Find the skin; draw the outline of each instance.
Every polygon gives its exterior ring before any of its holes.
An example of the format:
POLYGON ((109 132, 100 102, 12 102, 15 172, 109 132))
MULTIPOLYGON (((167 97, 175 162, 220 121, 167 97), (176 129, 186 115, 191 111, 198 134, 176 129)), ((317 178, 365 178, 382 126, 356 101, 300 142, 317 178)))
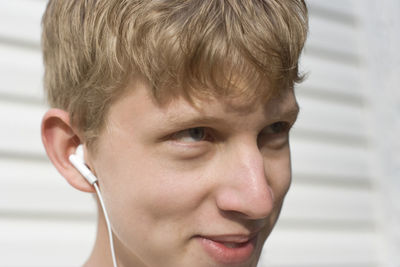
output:
MULTIPOLYGON (((85 148, 85 160, 97 177, 112 225, 116 252, 119 266, 151 267, 162 266, 170 267, 185 266, 256 266, 264 243, 276 222, 291 181, 291 170, 288 131, 297 118, 298 108, 293 90, 287 90, 281 96, 272 98, 265 103, 258 102, 249 106, 244 99, 238 98, 198 100, 196 108, 182 98, 175 99, 165 105, 158 105, 151 96, 145 82, 138 80, 130 85, 126 93, 112 104, 107 117, 107 126, 101 133, 97 141, 96 154, 85 148), (235 264, 225 264, 214 260, 201 246, 200 237, 223 236, 227 235, 256 236, 256 249, 247 261, 235 264)), ((79 132, 70 125, 68 116, 63 110, 51 109, 45 115, 42 126, 42 137, 50 159, 71 185, 82 191, 93 192, 92 188, 66 160, 81 140, 79 132)), ((85 266, 112 266, 105 223, 100 209, 99 212, 98 233, 93 251, 85 266)))

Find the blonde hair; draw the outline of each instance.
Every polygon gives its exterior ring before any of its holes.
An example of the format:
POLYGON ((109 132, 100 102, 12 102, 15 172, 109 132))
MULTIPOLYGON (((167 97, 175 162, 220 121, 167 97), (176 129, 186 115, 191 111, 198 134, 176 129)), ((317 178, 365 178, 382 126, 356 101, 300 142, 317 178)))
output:
POLYGON ((244 1, 232 0, 50 0, 42 21, 42 44, 45 68, 44 85, 50 105, 68 111, 71 117, 71 123, 84 133, 85 142, 91 143, 99 134, 105 123, 105 116, 110 105, 125 89, 128 81, 135 75, 142 75, 149 82, 152 94, 158 101, 180 95, 190 99, 204 95, 244 95, 248 97, 258 98, 275 93, 283 88, 291 87, 302 79, 298 72, 298 60, 306 39, 308 24, 306 4, 301 0, 248 0, 244 1), (246 83, 245 87, 235 86, 246 83))

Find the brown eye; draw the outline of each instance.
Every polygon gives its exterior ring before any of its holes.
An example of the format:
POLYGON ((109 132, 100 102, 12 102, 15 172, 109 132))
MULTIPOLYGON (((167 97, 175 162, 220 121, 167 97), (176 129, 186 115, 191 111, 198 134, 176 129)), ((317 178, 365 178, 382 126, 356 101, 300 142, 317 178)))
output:
POLYGON ((205 139, 206 135, 205 128, 203 127, 195 127, 197 128, 192 128, 188 129, 178 132, 173 135, 173 139, 182 142, 197 142, 202 141, 205 139))

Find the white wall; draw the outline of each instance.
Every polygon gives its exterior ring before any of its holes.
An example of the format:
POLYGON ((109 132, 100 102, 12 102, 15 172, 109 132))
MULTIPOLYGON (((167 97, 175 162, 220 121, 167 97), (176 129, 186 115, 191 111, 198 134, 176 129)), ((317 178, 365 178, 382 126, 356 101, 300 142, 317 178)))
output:
POLYGON ((0 184, 0 266, 78 266, 88 257, 95 235, 95 206, 91 197, 73 190, 56 171, 51 165, 45 155, 40 138, 40 122, 45 109, 42 90, 43 69, 40 50, 40 21, 46 2, 37 0, 0 0, 0 169, 1 173, 0 184))
POLYGON ((384 266, 400 266, 400 138, 400 55, 399 51, 400 43, 400 1, 383 0, 379 1, 368 0, 367 2, 358 6, 362 15, 362 22, 365 26, 362 39, 365 44, 362 48, 365 55, 366 70, 364 78, 364 86, 366 90, 369 109, 369 114, 368 118, 371 135, 371 146, 374 152, 371 161, 374 176, 373 182, 378 190, 376 206, 377 210, 377 224, 380 241, 380 255, 384 266))
MULTIPOLYGON (((400 197, 400 141, 400 125, 398 117, 400 113, 400 57, 397 49, 400 45, 399 1, 393 0, 376 1, 342 0, 330 1, 308 0, 310 12, 310 35, 302 61, 302 70, 309 72, 309 79, 296 89, 301 111, 299 121, 294 130, 292 142, 294 178, 293 184, 277 227, 266 244, 260 266, 276 267, 381 266, 387 267, 400 266, 400 197)), ((0 142, 0 266, 79 266, 89 254, 95 235, 95 205, 90 195, 74 191, 53 168, 47 159, 40 140, 40 119, 45 110, 41 81, 43 73, 40 51, 40 19, 45 7, 45 0, 0 0, 0 142)))

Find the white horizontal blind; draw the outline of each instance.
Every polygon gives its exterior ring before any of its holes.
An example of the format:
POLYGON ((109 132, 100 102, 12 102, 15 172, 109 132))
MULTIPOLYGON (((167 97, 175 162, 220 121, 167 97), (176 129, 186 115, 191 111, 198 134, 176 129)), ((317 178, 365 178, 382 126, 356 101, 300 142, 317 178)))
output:
MULTIPOLYGON (((259 266, 278 267, 334 267, 338 266, 361 267, 394 266, 380 252, 388 240, 380 238, 386 228, 376 217, 376 212, 379 208, 378 185, 372 182, 376 173, 371 170, 370 159, 374 157, 376 152, 371 146, 376 136, 370 134, 367 115, 371 111, 363 80, 366 70, 366 52, 359 36, 366 28, 357 0, 323 1, 309 1, 310 15, 310 35, 302 61, 302 69, 308 73, 308 79, 296 89, 301 109, 299 121, 294 130, 292 141, 293 171, 293 185, 287 197, 279 223, 267 243, 259 266)), ((71 188, 50 164, 46 157, 40 141, 40 120, 46 108, 43 102, 42 81, 43 70, 40 52, 40 20, 46 4, 44 0, 0 0, 0 124, 2 128, 0 134, 0 266, 80 266, 89 254, 95 235, 95 205, 90 195, 78 192, 71 188)))

